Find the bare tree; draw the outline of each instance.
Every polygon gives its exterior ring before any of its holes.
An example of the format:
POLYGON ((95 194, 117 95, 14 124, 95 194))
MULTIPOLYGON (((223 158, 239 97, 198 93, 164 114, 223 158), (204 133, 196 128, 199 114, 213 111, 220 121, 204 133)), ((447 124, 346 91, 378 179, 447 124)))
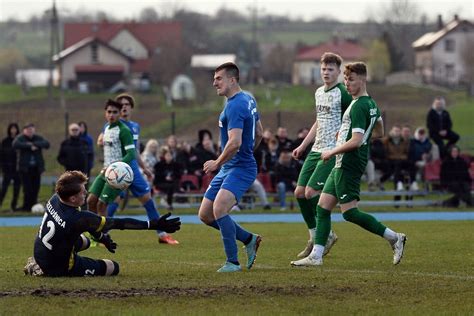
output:
POLYGON ((383 36, 389 50, 390 56, 390 60, 393 70, 397 71, 409 69, 413 67, 414 56, 411 47, 411 43, 419 36, 418 32, 414 32, 413 28, 419 19, 419 13, 417 5, 408 0, 391 0, 389 3, 381 5, 379 16, 383 19, 382 21, 384 29, 384 34, 383 36))
POLYGON ((156 10, 152 7, 144 7, 140 12, 139 17, 139 21, 142 22, 156 22, 159 20, 159 16, 156 10))
POLYGON ((262 74, 265 79, 269 81, 275 81, 290 82, 291 78, 292 66, 294 58, 294 50, 284 46, 279 43, 273 48, 263 61, 262 74))
POLYGON ((471 37, 471 40, 467 40, 464 44, 464 46, 461 52, 461 56, 464 63, 465 71, 465 76, 464 80, 466 83, 469 95, 474 96, 474 53, 473 55, 474 47, 474 38, 471 37))

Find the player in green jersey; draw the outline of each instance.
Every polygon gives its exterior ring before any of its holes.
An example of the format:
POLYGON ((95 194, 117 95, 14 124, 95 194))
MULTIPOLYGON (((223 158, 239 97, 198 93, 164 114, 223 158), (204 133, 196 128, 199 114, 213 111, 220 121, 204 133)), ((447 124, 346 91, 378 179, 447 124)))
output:
MULTIPOLYGON (((306 150, 309 145, 314 142, 310 152, 306 158, 299 175, 297 186, 294 193, 300 207, 300 209, 308 229, 310 237, 304 250, 297 254, 299 258, 307 257, 311 252, 314 245, 316 234, 316 209, 320 195, 329 174, 334 166, 335 158, 333 157, 325 164, 321 158, 321 153, 336 146, 336 135, 340 127, 342 115, 352 101, 352 97, 347 91, 343 84, 338 82, 338 78, 340 74, 340 67, 342 63, 342 59, 339 55, 328 52, 323 54, 320 61, 321 65, 320 71, 324 84, 315 91, 316 119, 308 134, 303 141, 293 152, 293 158, 298 159, 306 150)), ((325 249, 326 255, 337 240, 337 235, 331 231, 325 249)))
POLYGON ((107 215, 106 209, 108 204, 112 202, 120 194, 121 190, 110 187, 107 183, 104 174, 107 167, 113 162, 120 161, 130 164, 131 161, 135 159, 136 152, 132 134, 130 130, 124 123, 120 121, 120 111, 122 107, 121 103, 109 99, 106 103, 105 108, 105 118, 109 124, 105 129, 103 138, 104 150, 104 167, 94 181, 89 191, 89 195, 87 201, 89 210, 103 216, 107 215))
POLYGON ((317 266, 322 265, 325 246, 331 229, 331 210, 339 203, 344 219, 354 223, 369 231, 382 237, 388 241, 393 250, 393 264, 398 264, 403 256, 406 238, 405 234, 395 232, 378 221, 371 215, 360 211, 357 206, 360 194, 360 180, 367 163, 369 152, 369 143, 370 137, 383 137, 383 122, 378 108, 375 102, 368 94, 366 90, 366 83, 367 73, 366 66, 362 61, 345 65, 344 78, 347 91, 354 97, 349 107, 344 113, 335 148, 321 152, 322 161, 330 161, 331 157, 336 157, 335 167, 331 172, 324 186, 317 208, 317 226, 315 244, 309 256, 300 260, 290 262, 295 266, 317 266))

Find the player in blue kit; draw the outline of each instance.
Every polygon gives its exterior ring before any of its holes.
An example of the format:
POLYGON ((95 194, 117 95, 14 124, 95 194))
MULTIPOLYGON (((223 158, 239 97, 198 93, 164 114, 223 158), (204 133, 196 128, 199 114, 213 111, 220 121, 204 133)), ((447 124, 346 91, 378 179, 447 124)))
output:
MULTIPOLYGON (((147 182, 143 177, 139 167, 143 170, 143 172, 147 177, 152 178, 154 173, 144 164, 138 151, 139 147, 139 141, 140 127, 139 123, 131 120, 132 110, 134 108, 135 102, 134 98, 129 94, 124 93, 117 96, 115 100, 122 105, 120 116, 121 116, 120 120, 129 128, 132 133, 133 139, 137 152, 136 159, 131 162, 130 165, 134 173, 134 179, 129 188, 135 198, 136 196, 145 209, 150 220, 160 217, 150 193, 150 188, 147 182)), ((158 231, 159 242, 162 243, 174 245, 179 244, 179 242, 165 232, 158 231)), ((108 216, 113 217, 118 207, 118 200, 116 200, 109 204, 107 210, 108 216)))
POLYGON ((24 269, 25 274, 34 275, 57 276, 103 276, 116 275, 120 272, 118 262, 106 259, 97 260, 79 256, 78 253, 90 247, 90 240, 81 233, 88 232, 106 246, 109 251, 114 253, 117 246, 108 235, 101 232, 113 229, 128 229, 139 230, 158 229, 172 233, 181 228, 179 218, 167 219, 170 215, 169 213, 159 218, 148 221, 143 221, 127 218, 117 219, 100 216, 92 212, 80 210, 80 206, 84 204, 87 192, 85 185, 88 179, 81 171, 67 171, 59 177, 55 189, 55 193, 47 203, 45 213, 34 244, 34 257, 30 257, 24 269))
POLYGON ((259 235, 248 232, 236 223, 229 215, 231 208, 235 205, 256 179, 257 171, 257 165, 252 151, 258 146, 262 138, 263 130, 257 110, 256 100, 248 94, 242 91, 239 85, 239 68, 233 63, 225 63, 216 68, 213 85, 216 89, 219 96, 227 97, 227 102, 219 118, 219 124, 221 139, 221 153, 216 160, 209 160, 204 163, 203 168, 204 172, 208 174, 220 169, 219 173, 214 177, 204 195, 199 211, 199 218, 206 224, 220 231, 227 259, 225 264, 217 272, 231 272, 242 271, 238 258, 238 251, 236 240, 241 241, 245 246, 247 254, 247 270, 253 266, 261 239, 259 235))

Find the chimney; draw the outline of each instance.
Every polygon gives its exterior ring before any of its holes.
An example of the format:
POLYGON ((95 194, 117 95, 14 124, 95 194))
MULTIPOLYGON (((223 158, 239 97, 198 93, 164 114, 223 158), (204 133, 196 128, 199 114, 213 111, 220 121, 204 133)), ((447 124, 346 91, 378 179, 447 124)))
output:
POLYGON ((454 16, 454 20, 457 21, 459 21, 459 17, 458 14, 455 14, 454 16))
POLYGON ((442 29, 444 25, 443 26, 442 16, 443 15, 439 14, 437 20, 437 29, 440 30, 442 29))

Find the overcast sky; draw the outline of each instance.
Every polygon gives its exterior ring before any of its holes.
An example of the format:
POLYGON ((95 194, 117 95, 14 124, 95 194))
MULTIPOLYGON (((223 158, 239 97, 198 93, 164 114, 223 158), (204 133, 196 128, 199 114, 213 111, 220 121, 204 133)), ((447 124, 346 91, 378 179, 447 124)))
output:
MULTIPOLYGON (((358 22, 366 20, 369 14, 376 14, 381 6, 390 2, 391 0, 302 0, 226 0, 174 0, 170 1, 146 0, 55 0, 59 9, 74 12, 78 10, 90 12, 101 11, 110 12, 115 18, 136 19, 143 7, 154 7, 159 14, 163 12, 168 13, 172 12, 174 8, 183 8, 198 12, 214 14, 219 8, 224 7, 237 10, 243 13, 248 13, 251 6, 257 5, 260 12, 270 14, 284 15, 293 18, 302 18, 306 20, 319 16, 324 16, 323 11, 329 12, 331 16, 343 22, 358 22)), ((462 18, 474 20, 474 0, 410 0, 410 2, 417 5, 420 14, 424 14, 433 22, 438 14, 442 14, 445 21, 450 20, 456 12, 462 18)), ((40 15, 51 6, 52 0, 0 0, 0 21, 4 21, 11 17, 21 20, 27 20, 32 14, 40 15)))

